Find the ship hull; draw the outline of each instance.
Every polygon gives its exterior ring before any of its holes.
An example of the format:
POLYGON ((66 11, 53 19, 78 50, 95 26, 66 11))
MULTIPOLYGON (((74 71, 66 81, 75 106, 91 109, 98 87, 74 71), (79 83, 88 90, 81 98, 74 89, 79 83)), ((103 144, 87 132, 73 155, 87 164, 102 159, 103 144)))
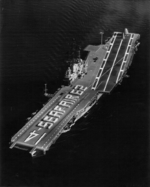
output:
POLYGON ((137 41, 140 37, 140 34, 114 32, 113 36, 110 39, 106 44, 97 46, 93 46, 89 45, 84 50, 89 52, 89 53, 86 59, 86 64, 88 64, 87 73, 81 78, 77 77, 69 86, 62 87, 32 119, 16 134, 12 137, 11 141, 12 143, 11 148, 15 147, 22 149, 29 150, 32 156, 36 156, 46 152, 50 147, 58 138, 61 134, 66 132, 70 130, 71 126, 86 113, 100 98, 103 94, 111 92, 113 88, 121 82, 131 64, 133 56, 134 56, 137 43, 137 41))

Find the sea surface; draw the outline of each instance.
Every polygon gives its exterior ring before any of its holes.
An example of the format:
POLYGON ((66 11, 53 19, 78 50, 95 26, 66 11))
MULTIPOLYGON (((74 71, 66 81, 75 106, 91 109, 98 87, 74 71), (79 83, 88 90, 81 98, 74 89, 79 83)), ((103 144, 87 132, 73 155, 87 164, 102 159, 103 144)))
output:
POLYGON ((41 0, 6 0, 2 2, 1 15, 1 55, 0 72, 1 76, 0 80, 1 94, 1 143, 0 152, 1 164, 0 168, 1 172, 1 187, 7 187, 11 186, 18 187, 129 187, 148 187, 148 182, 150 174, 149 153, 149 121, 149 98, 150 48, 150 0, 41 0), (44 96, 44 84, 47 84, 49 93, 53 93, 62 85, 66 84, 64 77, 68 66, 67 60, 77 56, 77 52, 80 47, 82 51, 88 44, 99 44, 101 40, 99 32, 104 31, 103 41, 112 35, 114 31, 123 31, 127 27, 129 32, 138 33, 141 35, 139 47, 132 64, 128 72, 129 78, 125 78, 120 86, 116 87, 111 94, 105 96, 92 108, 87 117, 79 120, 69 133, 63 134, 51 148, 44 157, 32 158, 28 152, 16 149, 9 149, 11 137, 26 123, 26 119, 34 112, 40 109, 47 100, 44 96))

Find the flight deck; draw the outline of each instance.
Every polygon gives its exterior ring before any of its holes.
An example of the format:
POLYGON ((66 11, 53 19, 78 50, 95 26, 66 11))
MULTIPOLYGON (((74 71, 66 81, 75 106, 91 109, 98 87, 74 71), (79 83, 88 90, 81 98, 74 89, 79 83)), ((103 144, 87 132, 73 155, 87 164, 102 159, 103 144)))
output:
POLYGON ((125 32, 114 32, 112 36, 105 44, 101 44, 97 46, 91 45, 87 46, 84 50, 88 52, 88 54, 85 60, 79 59, 74 65, 72 71, 69 67, 68 72, 68 77, 70 81, 69 85, 63 87, 57 91, 52 98, 48 100, 47 104, 30 120, 18 132, 12 137, 11 142, 12 143, 11 148, 15 147, 21 149, 30 151, 32 156, 37 156, 41 154, 41 153, 45 154, 52 144, 56 142, 57 138, 63 133, 69 131, 76 121, 82 117, 98 100, 102 95, 106 93, 110 93, 113 88, 119 83, 121 82, 123 78, 126 74, 127 70, 131 64, 133 57, 139 43, 136 41, 140 38, 140 34, 130 33, 125 28, 125 32))

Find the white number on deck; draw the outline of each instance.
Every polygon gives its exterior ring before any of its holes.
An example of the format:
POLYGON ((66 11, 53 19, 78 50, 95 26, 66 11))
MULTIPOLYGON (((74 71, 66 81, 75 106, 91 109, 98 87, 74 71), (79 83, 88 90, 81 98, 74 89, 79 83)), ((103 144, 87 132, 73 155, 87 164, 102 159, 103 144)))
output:
POLYGON ((35 129, 34 131, 30 132, 30 134, 26 139, 24 142, 27 142, 32 139, 39 135, 40 134, 35 133, 35 129))

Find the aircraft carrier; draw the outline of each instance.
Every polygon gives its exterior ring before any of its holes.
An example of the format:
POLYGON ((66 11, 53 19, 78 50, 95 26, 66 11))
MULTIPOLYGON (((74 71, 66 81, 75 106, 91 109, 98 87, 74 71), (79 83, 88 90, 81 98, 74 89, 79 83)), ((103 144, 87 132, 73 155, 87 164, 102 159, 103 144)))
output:
POLYGON ((10 148, 16 147, 20 149, 27 150, 31 153, 32 156, 36 156, 47 153, 46 152, 62 133, 69 131, 72 125, 88 111, 97 101, 102 95, 106 93, 110 93, 111 91, 116 85, 121 83, 123 76, 125 78, 128 67, 131 65, 132 59, 139 44, 138 41, 141 35, 134 33, 129 33, 127 29, 123 32, 114 32, 112 37, 108 38, 105 44, 95 45, 89 45, 83 50, 87 52, 87 55, 85 59, 77 58, 73 63, 72 67, 69 67, 67 71, 67 76, 69 80, 70 84, 59 89, 48 101, 41 110, 37 113, 13 136, 11 140, 11 144, 10 148))

